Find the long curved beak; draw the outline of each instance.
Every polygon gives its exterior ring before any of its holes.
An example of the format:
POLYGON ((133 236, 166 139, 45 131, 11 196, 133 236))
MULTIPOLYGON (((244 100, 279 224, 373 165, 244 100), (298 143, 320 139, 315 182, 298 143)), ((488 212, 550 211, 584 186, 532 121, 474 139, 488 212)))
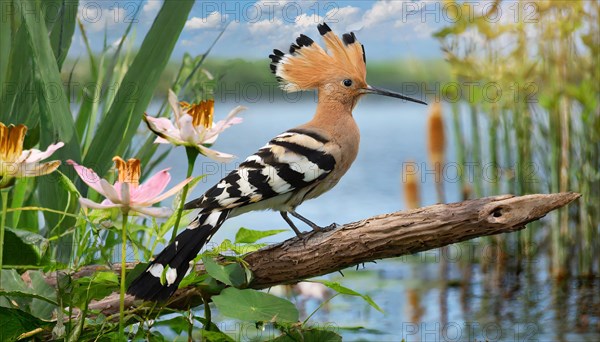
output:
POLYGON ((423 101, 409 97, 405 95, 391 91, 383 89, 376 88, 371 86, 367 86, 367 88, 363 88, 363 93, 366 94, 376 94, 391 97, 397 98, 425 105, 427 105, 427 103, 423 101))

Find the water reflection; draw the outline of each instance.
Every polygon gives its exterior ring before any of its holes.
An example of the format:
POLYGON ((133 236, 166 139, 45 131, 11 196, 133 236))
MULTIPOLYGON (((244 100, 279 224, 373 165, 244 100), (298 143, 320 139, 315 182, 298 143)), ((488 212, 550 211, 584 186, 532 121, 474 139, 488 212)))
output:
POLYGON ((331 301, 331 311, 313 316, 313 319, 335 323, 345 340, 384 341, 483 341, 600 341, 600 282, 599 278, 552 280, 545 267, 548 261, 545 257, 537 260, 527 260, 519 267, 501 255, 494 261, 488 261, 485 273, 479 261, 446 260, 447 273, 443 271, 441 260, 434 262, 430 254, 383 261, 370 265, 366 270, 344 271, 345 277, 337 276, 330 277, 360 292, 371 295, 386 313, 381 314, 355 298, 339 296, 331 301))

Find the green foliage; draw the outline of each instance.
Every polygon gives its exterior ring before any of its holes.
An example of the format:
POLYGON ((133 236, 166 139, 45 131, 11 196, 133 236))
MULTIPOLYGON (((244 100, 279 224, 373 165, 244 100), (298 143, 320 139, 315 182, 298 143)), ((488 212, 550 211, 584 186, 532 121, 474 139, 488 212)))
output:
POLYGON ((195 1, 175 1, 164 4, 143 42, 137 55, 129 67, 115 96, 115 101, 102 119, 91 144, 90 149, 83 163, 88 165, 95 164, 97 172, 102 175, 109 169, 113 156, 122 154, 133 137, 142 119, 143 114, 149 104, 160 75, 165 67, 194 2, 195 1), (116 136, 122 137, 122 139, 110 138, 116 136))
POLYGON ((80 278, 74 281, 68 298, 65 298, 66 302, 78 307, 85 307, 89 301, 96 299, 102 299, 113 292, 118 290, 119 283, 117 275, 111 272, 96 272, 92 276, 80 278))
POLYGON ((216 342, 231 342, 236 341, 224 333, 223 332, 215 331, 209 331, 203 330, 202 333, 202 337, 206 339, 207 341, 216 342))
MULTIPOLYGON (((52 157, 63 162, 59 172, 32 179, 20 179, 7 191, 8 205, 3 266, 15 268, 0 270, 0 341, 24 339, 109 340, 120 338, 115 317, 90 309, 90 301, 102 299, 119 290, 120 278, 105 266, 89 271, 88 265, 113 265, 123 232, 130 243, 125 252, 131 252, 136 260, 149 260, 176 223, 175 215, 163 222, 136 216, 125 230, 120 209, 81 211, 78 199, 83 196, 100 202, 100 194, 89 190, 65 161, 71 159, 93 169, 103 178, 112 181, 116 176, 110 169, 112 156, 141 158, 146 174, 165 158, 169 150, 157 155, 154 135, 146 131, 137 135, 142 117, 153 97, 163 97, 169 88, 189 99, 197 100, 217 96, 224 83, 259 83, 266 91, 279 93, 266 60, 256 61, 206 59, 211 49, 199 56, 185 55, 180 63, 168 62, 194 3, 192 0, 165 1, 137 51, 133 51, 130 33, 135 29, 134 20, 124 31, 117 47, 105 45, 101 52, 93 51, 83 24, 77 20, 78 0, 1 0, 12 8, 0 22, 0 83, 11 85, 0 90, 0 121, 6 124, 26 124, 28 129, 24 148, 45 149, 48 145, 61 141, 66 144, 52 157), (76 29, 80 32, 88 55, 75 61, 66 59, 76 29), (87 84, 83 89, 73 88, 74 84, 87 84), (54 283, 45 281, 49 275, 55 276, 54 283)), ((194 317, 193 312, 167 309, 161 304, 149 304, 122 311, 132 339, 167 340, 165 328, 191 339, 199 335, 197 324, 203 324, 202 338, 213 341, 233 341, 210 320, 210 309, 213 304, 223 316, 259 324, 268 323, 284 333, 275 340, 315 340, 338 341, 341 337, 333 331, 315 329, 299 321, 300 314, 293 302, 268 293, 244 288, 251 283, 252 275, 243 260, 243 255, 267 245, 257 242, 286 230, 261 231, 242 228, 237 232, 234 243, 226 239, 217 249, 201 255, 207 274, 189 274, 180 286, 195 285, 205 301, 205 317, 194 317), (221 252, 225 253, 222 265, 212 259, 221 252)), ((382 85, 398 83, 390 75, 390 68, 408 78, 429 82, 447 71, 443 63, 430 63, 428 68, 417 68, 413 61, 395 63, 370 63, 370 77, 382 85)), ((381 310, 371 299, 336 283, 321 282, 342 294, 361 297, 376 309, 381 310)), ((126 282, 131 282, 148 264, 139 264, 134 270, 126 272, 126 282)), ((165 102, 156 115, 165 116, 170 111, 165 102)), ((182 195, 173 201, 175 207, 186 198, 182 195)), ((189 185, 191 189, 203 176, 198 176, 189 185)), ((582 98, 581 89, 571 89, 582 98)))
POLYGON ((50 323, 41 320, 23 311, 16 309, 0 307, 0 340, 5 341, 15 341, 20 340, 21 335, 25 334, 39 328, 44 328, 50 326, 50 323))
MULTIPOLYGON (((558 277, 574 271, 582 275, 592 274, 597 267, 599 245, 590 241, 598 241, 600 189, 600 110, 598 98, 600 91, 600 65, 598 61, 600 5, 596 2, 535 1, 525 6, 507 7, 515 10, 516 20, 493 22, 488 19, 502 15, 502 1, 495 0, 482 15, 474 16, 458 15, 457 20, 435 33, 445 51, 457 88, 443 94, 453 105, 453 126, 459 166, 472 161, 498 169, 490 175, 475 174, 473 186, 475 196, 509 193, 521 194, 574 191, 582 193, 582 199, 573 205, 570 214, 565 207, 554 216, 555 224, 550 241, 553 274, 558 277)), ((519 255, 533 255, 532 245, 546 244, 546 240, 536 240, 537 230, 533 227, 518 233, 518 241, 507 241, 514 237, 500 237, 497 241, 503 249, 516 249, 519 255)), ((448 8, 468 11, 471 4, 447 0, 448 8)), ((465 190, 471 184, 461 184, 465 190)), ((458 175, 461 180, 467 177, 458 175)))
POLYGON ((310 282, 319 283, 324 285, 332 289, 340 294, 360 297, 364 300, 371 306, 383 314, 383 310, 367 295, 361 294, 353 290, 339 284, 340 283, 323 280, 310 280, 310 282))
POLYGON ((234 263, 227 265, 221 265, 215 262, 212 258, 208 256, 204 256, 202 259, 204 265, 207 273, 212 277, 217 280, 225 284, 230 286, 239 287, 247 283, 246 274, 243 268, 238 263, 234 263))
POLYGON ((0 295, 0 307, 13 307, 14 302, 18 308, 24 312, 43 320, 50 320, 54 309, 58 306, 56 299, 56 292, 53 288, 46 284, 42 273, 38 271, 28 271, 28 275, 31 281, 27 285, 15 270, 2 270, 2 281, 0 295))
POLYGON ((285 299, 266 293, 250 289, 246 289, 242 290, 234 288, 225 288, 218 296, 214 296, 212 299, 220 313, 226 316, 244 321, 257 322, 297 322, 299 318, 299 314, 294 304, 285 299))
POLYGON ((271 340, 271 342, 285 342, 308 341, 335 342, 342 342, 342 337, 334 331, 319 329, 312 329, 291 329, 275 339, 271 340))
POLYGON ((39 265, 41 258, 48 246, 48 240, 38 234, 21 229, 17 229, 5 228, 4 244, 5 244, 3 252, 4 253, 3 262, 6 265, 39 265))
POLYGON ((235 243, 254 243, 259 240, 263 238, 271 236, 287 231, 286 229, 280 230, 264 230, 266 231, 253 230, 242 227, 237 231, 235 239, 235 243))

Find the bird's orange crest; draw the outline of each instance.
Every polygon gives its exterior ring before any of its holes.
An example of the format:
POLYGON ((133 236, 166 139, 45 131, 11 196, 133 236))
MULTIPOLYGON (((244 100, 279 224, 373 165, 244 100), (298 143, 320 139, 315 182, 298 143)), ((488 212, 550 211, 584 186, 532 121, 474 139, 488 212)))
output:
POLYGON ((351 79, 366 84, 366 60, 363 45, 358 42, 353 32, 344 34, 341 38, 334 34, 328 25, 324 23, 318 25, 318 30, 324 40, 327 52, 310 38, 302 34, 296 39, 296 43, 291 45, 288 54, 276 49, 270 57, 272 61, 271 70, 277 77, 283 90, 291 92, 318 88, 323 85, 336 80, 351 79))

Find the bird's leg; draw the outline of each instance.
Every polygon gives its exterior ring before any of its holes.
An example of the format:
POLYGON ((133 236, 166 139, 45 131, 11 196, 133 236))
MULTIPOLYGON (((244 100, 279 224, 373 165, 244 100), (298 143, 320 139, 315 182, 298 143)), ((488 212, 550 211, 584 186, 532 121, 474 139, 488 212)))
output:
POLYGON ((311 227, 314 231, 318 231, 324 229, 311 221, 297 213, 295 210, 290 210, 289 213, 295 217, 302 221, 311 227))
POLYGON ((286 211, 280 211, 280 213, 282 217, 288 224, 296 234, 298 237, 302 237, 302 233, 299 230, 291 220, 288 216, 286 211))

